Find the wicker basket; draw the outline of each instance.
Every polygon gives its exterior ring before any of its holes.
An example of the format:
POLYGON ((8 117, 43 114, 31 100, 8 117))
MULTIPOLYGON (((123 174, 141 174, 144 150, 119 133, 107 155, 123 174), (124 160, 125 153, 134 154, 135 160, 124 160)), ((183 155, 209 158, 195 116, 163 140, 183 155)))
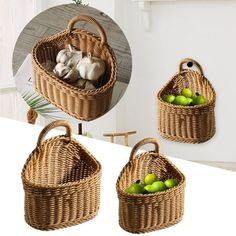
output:
POLYGON ((80 144, 71 137, 71 129, 68 123, 64 121, 54 121, 43 129, 39 136, 37 146, 30 155, 26 162, 22 171, 22 180, 25 193, 25 219, 28 224, 33 227, 42 230, 50 230, 70 226, 81 223, 95 217, 98 211, 100 202, 100 183, 101 167, 98 161, 80 144), (57 136, 46 140, 44 138, 48 131, 58 126, 64 126, 66 129, 66 135, 57 136))
POLYGON ((184 210, 184 200, 185 178, 183 174, 167 159, 163 155, 159 154, 159 146, 156 140, 151 138, 147 138, 136 144, 131 152, 130 159, 121 172, 116 185, 119 201, 119 224, 126 231, 134 233, 142 233, 156 230, 168 227, 179 222, 182 218, 184 210), (178 186, 164 191, 150 194, 127 194, 124 190, 133 183, 138 180, 143 180, 146 173, 156 173, 161 181, 168 178, 177 178, 179 182, 178 186), (151 151, 136 155, 136 153, 141 146, 150 143, 155 144, 155 151, 151 151))
POLYGON ((206 141, 215 135, 215 113, 214 113, 216 94, 211 84, 204 76, 203 71, 198 62, 188 58, 182 60, 179 66, 179 71, 159 92, 157 96, 158 112, 158 131, 162 137, 175 141, 190 143, 201 143, 206 141), (168 94, 179 94, 184 87, 189 87, 193 92, 197 92, 208 99, 208 104, 193 106, 183 106, 170 104, 163 101, 163 97, 168 94), (186 62, 189 67, 194 65, 200 72, 188 69, 184 69, 183 66, 186 62))
POLYGON ((50 37, 40 40, 34 47, 32 53, 33 57, 32 61, 33 67, 33 80, 35 89, 47 100, 65 112, 74 117, 81 120, 92 120, 99 117, 109 110, 113 91, 113 88, 116 81, 117 67, 115 55, 111 47, 107 44, 107 40, 105 32, 101 25, 96 20, 89 16, 84 16, 76 16, 71 19, 66 30, 50 37), (73 86, 66 83, 46 70, 41 64, 48 60, 56 61, 56 56, 59 51, 67 46, 69 44, 82 51, 84 55, 90 53, 94 56, 102 59, 106 65, 106 70, 100 81, 100 88, 86 91, 73 86), (100 37, 81 29, 74 29, 74 24, 78 21, 83 21, 88 22, 94 25, 99 33, 100 37))

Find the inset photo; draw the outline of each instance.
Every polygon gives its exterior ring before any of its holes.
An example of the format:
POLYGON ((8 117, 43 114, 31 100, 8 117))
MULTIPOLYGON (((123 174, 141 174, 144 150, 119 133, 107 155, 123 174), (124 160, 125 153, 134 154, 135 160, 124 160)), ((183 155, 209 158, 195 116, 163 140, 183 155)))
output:
POLYGON ((25 101, 29 105, 28 120, 29 123, 34 123, 37 116, 40 115, 45 118, 56 119, 91 121, 100 117, 106 113, 117 104, 125 92, 130 80, 132 68, 132 58, 129 44, 124 34, 120 28, 109 16, 98 10, 87 5, 66 4, 54 7, 44 11, 32 19, 25 27, 18 38, 14 49, 13 58, 13 72, 17 88, 25 101))

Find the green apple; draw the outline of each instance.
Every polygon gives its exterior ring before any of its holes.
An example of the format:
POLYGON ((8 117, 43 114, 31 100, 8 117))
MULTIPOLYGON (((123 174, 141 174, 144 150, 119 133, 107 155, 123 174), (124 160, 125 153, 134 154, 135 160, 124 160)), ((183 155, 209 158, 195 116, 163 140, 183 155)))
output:
POLYGON ((191 105, 193 100, 192 98, 186 98, 187 102, 187 105, 191 105))
POLYGON ((191 98, 193 94, 190 88, 183 88, 181 92, 181 95, 185 96, 187 98, 191 98))
POLYGON ((163 99, 164 101, 168 103, 172 103, 175 99, 175 96, 171 94, 167 94, 169 95, 165 95, 163 99))
POLYGON ((173 103, 177 105, 181 105, 184 106, 188 105, 188 102, 186 97, 181 95, 177 96, 176 95, 174 102, 173 103))
POLYGON ((192 104, 195 105, 200 105, 207 104, 208 103, 208 99, 203 96, 199 95, 198 96, 194 96, 193 99, 192 104))
POLYGON ((176 179, 172 179, 174 178, 170 179, 167 179, 164 183, 167 188, 171 188, 178 185, 179 181, 176 179))
POLYGON ((132 194, 137 194, 144 193, 146 192, 144 188, 141 184, 137 183, 135 183, 133 184, 129 187, 125 189, 125 192, 132 194))
POLYGON ((147 185, 149 185, 156 181, 157 181, 157 175, 154 173, 149 173, 151 174, 147 174, 144 178, 144 183, 147 185))
POLYGON ((156 192, 163 191, 166 189, 166 184, 165 186, 164 182, 160 181, 156 181, 151 185, 152 187, 152 191, 156 192))
POLYGON ((150 193, 154 192, 152 186, 153 185, 147 185, 143 188, 149 193, 150 193))

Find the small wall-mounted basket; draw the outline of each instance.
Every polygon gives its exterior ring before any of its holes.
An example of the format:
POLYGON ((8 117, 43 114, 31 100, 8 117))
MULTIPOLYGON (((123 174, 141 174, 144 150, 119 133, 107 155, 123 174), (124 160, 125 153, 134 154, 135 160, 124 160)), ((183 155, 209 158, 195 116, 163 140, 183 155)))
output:
POLYGON ((62 228, 78 224, 91 219, 96 216, 99 208, 100 200, 100 189, 101 165, 79 142, 72 138, 71 128, 67 122, 63 121, 55 121, 44 128, 40 133, 36 147, 30 155, 26 162, 22 171, 22 180, 25 193, 25 219, 28 224, 33 227, 42 230, 49 230, 62 228), (52 129, 59 126, 64 126, 67 134, 58 136, 45 140, 44 139, 47 133, 52 129))
POLYGON ((179 67, 179 72, 158 92, 157 97, 158 123, 158 130, 161 136, 174 141, 190 143, 202 143, 212 138, 215 133, 215 112, 214 112, 216 96, 214 89, 211 84, 204 75, 203 71, 199 63, 192 59, 187 58, 181 61, 179 67), (182 89, 188 87, 193 91, 198 93, 207 98, 208 102, 207 104, 192 106, 187 106, 175 105, 168 103, 163 100, 163 96, 170 94, 180 94, 182 89), (184 69, 182 65, 186 64, 190 66, 194 66, 199 70, 197 71, 190 69, 184 69))
POLYGON ((117 69, 116 58, 112 49, 108 44, 106 34, 102 26, 93 18, 89 16, 76 16, 71 19, 66 30, 47 38, 40 40, 34 47, 32 53, 33 57, 32 61, 33 67, 33 79, 35 90, 51 103, 70 115, 78 119, 87 121, 95 119, 102 115, 109 110, 111 102, 113 90, 116 81, 117 69), (80 89, 65 82, 58 78, 52 73, 48 71, 41 65, 47 61, 47 60, 55 62, 57 53, 62 49, 66 48, 68 44, 81 51, 87 56, 90 52, 92 56, 100 58, 105 62, 106 70, 101 80, 101 85, 98 89, 86 90, 80 89), (100 37, 83 29, 75 29, 74 26, 77 21, 84 21, 90 23, 96 27, 96 29, 99 33, 100 37))
POLYGON ((121 172, 117 181, 116 185, 119 201, 119 225, 125 230, 132 233, 144 233, 168 227, 177 223, 182 219, 184 211, 184 201, 185 179, 184 175, 163 155, 159 153, 159 145, 155 139, 151 138, 147 138, 136 144, 132 150, 130 155, 130 159, 121 172), (157 173, 159 181, 169 178, 175 178, 178 180, 179 184, 173 188, 160 192, 145 194, 129 194, 124 190, 137 180, 143 180, 146 173, 157 173), (137 152, 145 144, 155 144, 155 150, 153 151, 145 152, 138 155, 137 152))

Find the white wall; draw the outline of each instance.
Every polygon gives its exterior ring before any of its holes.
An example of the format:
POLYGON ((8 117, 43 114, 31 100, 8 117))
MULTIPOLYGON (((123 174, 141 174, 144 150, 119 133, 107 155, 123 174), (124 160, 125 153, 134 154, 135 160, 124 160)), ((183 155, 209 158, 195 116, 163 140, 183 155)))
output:
POLYGON ((142 20, 142 14, 136 3, 130 0, 124 1, 116 0, 116 6, 115 18, 126 34, 131 46, 133 59, 133 70, 130 86, 119 107, 117 120, 120 127, 124 127, 124 129, 134 129, 139 132, 132 140, 133 144, 140 139, 149 136, 157 137, 160 141, 162 152, 167 154, 185 159, 194 160, 223 161, 236 161, 235 145, 236 119, 235 99, 236 87, 236 61, 235 57, 236 53, 236 29, 235 25, 236 19, 236 1, 185 1, 165 3, 152 3, 151 12, 151 20, 152 28, 150 32, 145 32, 142 20), (206 143, 197 145, 184 144, 167 141, 159 137, 157 130, 156 93, 172 75, 176 73, 178 69, 178 64, 181 59, 187 57, 191 57, 199 61, 203 68, 206 76, 212 83, 217 93, 216 114, 216 125, 217 129, 215 137, 206 143))
POLYGON ((5 87, 14 84, 12 73, 12 54, 16 40, 21 31, 27 22, 34 16, 35 12, 35 0, 24 0, 20 1, 14 0, 7 0, 9 1, 0 0, 0 59, 0 87, 5 87))

